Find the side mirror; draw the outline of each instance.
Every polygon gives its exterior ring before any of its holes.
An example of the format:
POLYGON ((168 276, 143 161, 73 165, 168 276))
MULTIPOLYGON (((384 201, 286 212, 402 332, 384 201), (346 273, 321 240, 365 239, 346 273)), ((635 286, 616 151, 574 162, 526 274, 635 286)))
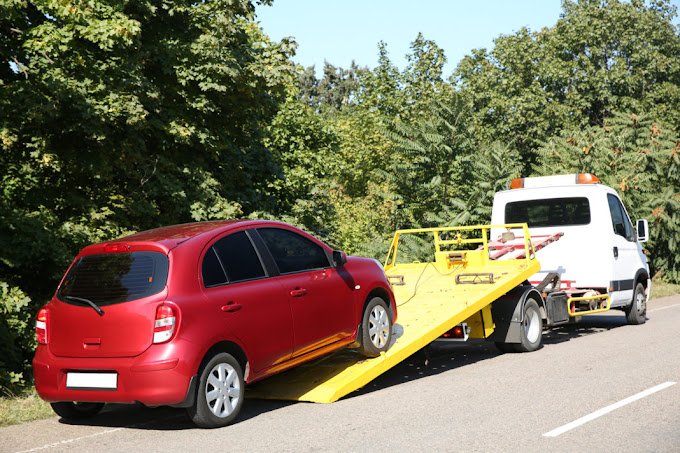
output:
POLYGON ((334 266, 337 268, 344 266, 347 262, 347 258, 346 253, 342 251, 334 250, 332 254, 333 258, 334 266))
POLYGON ((637 227, 637 231, 638 241, 641 242, 646 242, 648 239, 648 221, 645 219, 638 219, 636 227, 637 227))

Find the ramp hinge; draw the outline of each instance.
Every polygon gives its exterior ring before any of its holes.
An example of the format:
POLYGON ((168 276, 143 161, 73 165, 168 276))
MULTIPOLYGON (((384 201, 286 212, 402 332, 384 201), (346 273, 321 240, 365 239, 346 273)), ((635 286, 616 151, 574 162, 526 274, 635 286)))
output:
POLYGON ((493 273, 462 273, 457 275, 455 280, 456 284, 493 284, 494 280, 493 273))
POLYGON ((388 278, 393 286, 405 286, 404 275, 390 275, 392 276, 388 276, 388 278), (395 278, 398 282, 393 282, 390 280, 394 280, 395 278))

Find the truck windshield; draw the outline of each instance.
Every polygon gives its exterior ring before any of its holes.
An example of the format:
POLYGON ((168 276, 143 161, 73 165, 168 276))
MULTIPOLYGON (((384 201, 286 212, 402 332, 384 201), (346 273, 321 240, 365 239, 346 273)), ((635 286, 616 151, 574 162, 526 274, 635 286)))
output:
POLYGON ((78 304, 74 298, 88 299, 100 307, 138 299, 158 293, 165 287, 168 271, 168 259, 165 254, 154 252, 132 252, 130 253, 121 253, 101 254, 84 256, 77 260, 68 273, 58 291, 57 296, 61 301, 71 304, 78 304))
POLYGON ((505 223, 527 223, 529 227, 547 227, 556 226, 587 225, 591 221, 589 201, 584 197, 576 197, 572 198, 559 198, 528 200, 513 202, 508 203, 505 208, 505 223))

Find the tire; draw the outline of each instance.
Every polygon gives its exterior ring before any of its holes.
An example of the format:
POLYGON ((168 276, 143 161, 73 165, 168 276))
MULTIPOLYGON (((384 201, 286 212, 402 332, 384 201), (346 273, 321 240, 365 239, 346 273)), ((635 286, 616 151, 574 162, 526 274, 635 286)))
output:
POLYGON ((536 301, 530 298, 526 302, 524 305, 524 311, 520 328, 520 334, 521 342, 515 345, 517 352, 531 352, 536 350, 540 347, 542 339, 542 334, 543 322, 540 310, 536 301))
POLYGON ((625 312, 628 323, 634 325, 644 324, 646 321, 647 295, 644 287, 640 282, 636 286, 631 304, 625 308, 625 312))
POLYGON ((392 329, 393 315, 386 302, 381 297, 374 297, 367 304, 362 317, 359 335, 359 352, 366 357, 375 357, 379 356, 381 352, 385 351, 389 348, 392 336, 392 329))
POLYGON ((222 352, 213 356, 203 365, 199 374, 200 378, 194 405, 186 410, 192 421, 200 428, 216 428, 230 425, 237 417, 243 404, 245 389, 245 385, 241 366, 232 355, 222 352))
POLYGON ((55 403, 51 403, 51 407, 56 414, 67 420, 80 420, 92 417, 99 413, 104 406, 104 403, 78 402, 57 402, 55 403))

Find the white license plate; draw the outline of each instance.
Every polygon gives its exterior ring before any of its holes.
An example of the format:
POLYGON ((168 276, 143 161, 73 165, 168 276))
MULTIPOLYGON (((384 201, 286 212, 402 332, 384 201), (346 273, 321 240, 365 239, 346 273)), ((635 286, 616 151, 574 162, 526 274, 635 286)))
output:
POLYGON ((68 372, 66 379, 66 388, 71 389, 116 390, 117 388, 117 373, 100 373, 78 372, 68 372))

